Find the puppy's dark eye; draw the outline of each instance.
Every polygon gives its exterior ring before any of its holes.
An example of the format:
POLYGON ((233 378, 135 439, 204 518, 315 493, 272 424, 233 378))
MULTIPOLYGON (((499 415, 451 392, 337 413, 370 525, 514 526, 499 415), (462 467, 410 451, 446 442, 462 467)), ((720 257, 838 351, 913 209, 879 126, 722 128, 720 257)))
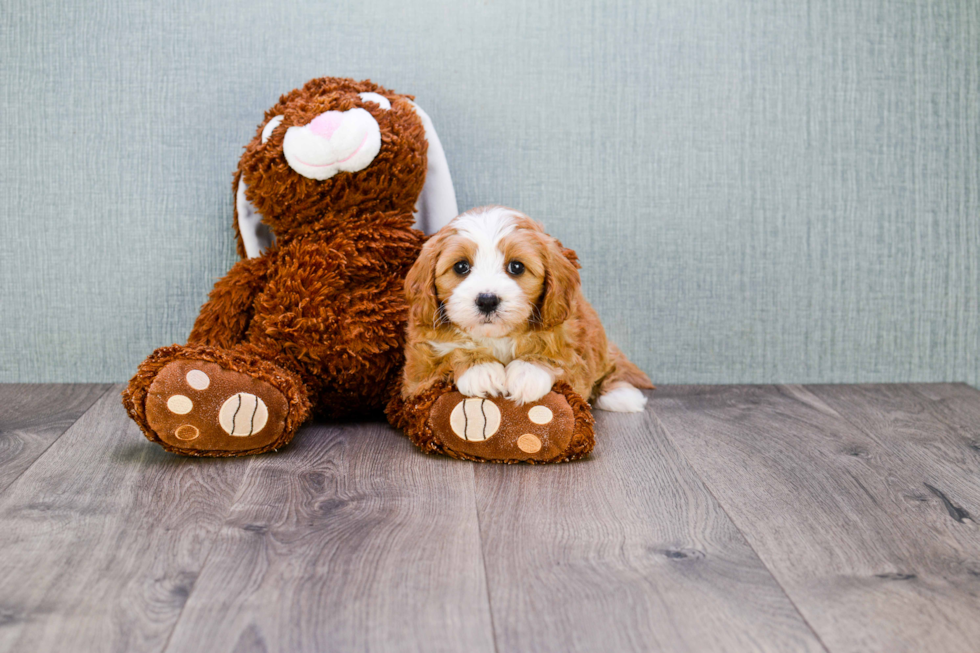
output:
POLYGON ((455 273, 461 276, 465 276, 470 270, 470 264, 465 261, 458 261, 453 267, 455 273))
POLYGON ((522 274, 525 270, 524 264, 518 261, 510 261, 507 266, 507 270, 510 274, 514 276, 518 276, 522 274))

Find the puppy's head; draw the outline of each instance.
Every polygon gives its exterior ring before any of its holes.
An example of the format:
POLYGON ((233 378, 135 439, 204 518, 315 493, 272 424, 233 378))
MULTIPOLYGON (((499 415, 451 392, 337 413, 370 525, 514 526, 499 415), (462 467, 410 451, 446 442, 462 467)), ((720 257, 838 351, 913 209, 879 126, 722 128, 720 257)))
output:
POLYGON ((575 253, 544 232, 540 225, 518 211, 498 206, 473 209, 459 216, 427 242, 405 282, 413 324, 435 328, 452 325, 475 337, 503 337, 530 329, 551 328, 567 319, 580 284, 575 253))

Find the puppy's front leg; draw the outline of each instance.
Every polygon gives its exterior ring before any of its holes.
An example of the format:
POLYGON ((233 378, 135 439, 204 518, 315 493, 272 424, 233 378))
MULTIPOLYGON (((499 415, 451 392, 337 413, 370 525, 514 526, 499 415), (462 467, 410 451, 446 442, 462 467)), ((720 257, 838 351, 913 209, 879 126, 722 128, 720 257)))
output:
POLYGON ((475 397, 498 396, 505 393, 506 387, 506 379, 505 368, 498 362, 486 362, 471 366, 462 373, 456 375, 456 385, 459 392, 466 396, 475 397))
POLYGON ((555 378, 555 374, 551 368, 533 362, 517 359, 509 363, 506 368, 506 385, 507 397, 519 405, 536 401, 546 395, 552 388, 555 378))

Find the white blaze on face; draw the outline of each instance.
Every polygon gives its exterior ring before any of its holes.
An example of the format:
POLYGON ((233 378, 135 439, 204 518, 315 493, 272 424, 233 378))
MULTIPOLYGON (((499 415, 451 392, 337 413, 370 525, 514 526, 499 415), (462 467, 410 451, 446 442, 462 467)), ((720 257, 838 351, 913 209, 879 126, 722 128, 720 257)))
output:
POLYGON ((459 217, 454 224, 459 235, 472 241, 477 245, 474 261, 470 261, 470 270, 466 277, 453 291, 451 296, 445 303, 446 311, 450 320, 472 336, 490 338, 505 336, 530 317, 531 305, 524 296, 521 288, 505 269, 507 262, 500 248, 501 240, 514 231, 516 225, 513 213, 508 209, 493 207, 483 212, 466 214, 459 217), (489 316, 481 312, 475 303, 479 294, 492 294, 497 296, 499 303, 495 311, 489 316))
POLYGON ((357 172, 368 167, 380 151, 381 138, 379 125, 370 112, 360 107, 345 111, 328 111, 319 115, 307 125, 288 127, 283 142, 283 151, 289 166, 297 173, 308 178, 323 181, 340 172, 357 172))

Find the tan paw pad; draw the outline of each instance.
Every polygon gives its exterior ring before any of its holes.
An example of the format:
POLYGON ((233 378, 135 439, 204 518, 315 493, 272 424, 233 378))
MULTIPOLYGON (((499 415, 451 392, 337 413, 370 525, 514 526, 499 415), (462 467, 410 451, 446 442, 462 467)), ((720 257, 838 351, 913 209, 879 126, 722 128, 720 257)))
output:
POLYGON ((550 423, 554 416, 552 411, 545 406, 537 405, 528 410, 528 419, 536 424, 542 425, 550 423))
POLYGON ((186 375, 186 381, 189 386, 194 389, 200 391, 207 389, 210 384, 210 379, 207 374, 200 370, 190 370, 186 375))
POLYGON ((517 443, 518 448, 522 451, 529 454, 534 454, 541 450, 542 446, 541 440, 536 436, 532 434, 523 434, 518 438, 517 443))
POLYGON ((479 398, 469 398, 457 403, 450 416, 450 427, 457 436, 468 441, 481 441, 486 440, 495 434, 500 426, 501 416, 499 408, 490 400, 479 398))
POLYGON ((226 400, 219 411, 219 424, 228 435, 246 437, 260 432, 268 420, 268 410, 264 401, 255 395, 247 392, 240 392, 233 395, 226 400))
POLYGON ((170 396, 167 402, 167 407, 173 414, 184 415, 190 412, 193 408, 193 403, 191 399, 183 395, 177 395, 170 396))
POLYGON ((189 424, 185 424, 175 429, 175 437, 183 441, 188 441, 196 439, 201 434, 198 428, 189 424))

